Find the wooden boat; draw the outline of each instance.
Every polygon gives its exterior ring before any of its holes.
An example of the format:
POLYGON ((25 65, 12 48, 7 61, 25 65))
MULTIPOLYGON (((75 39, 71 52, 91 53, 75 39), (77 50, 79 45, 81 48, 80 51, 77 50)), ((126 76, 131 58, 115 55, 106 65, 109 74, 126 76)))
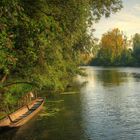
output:
POLYGON ((14 127, 18 127, 23 125, 27 122, 38 113, 41 109, 44 103, 44 99, 42 98, 38 98, 34 100, 29 104, 25 106, 24 106, 13 113, 12 113, 8 115, 4 119, 0 120, 0 127, 10 127, 10 128, 14 127))

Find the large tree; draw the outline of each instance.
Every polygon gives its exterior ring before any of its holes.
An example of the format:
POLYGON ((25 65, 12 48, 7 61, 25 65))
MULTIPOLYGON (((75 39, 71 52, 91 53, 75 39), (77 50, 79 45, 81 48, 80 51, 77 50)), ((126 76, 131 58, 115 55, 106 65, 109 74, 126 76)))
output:
POLYGON ((121 55, 123 51, 125 48, 125 38, 123 34, 120 30, 116 28, 117 29, 114 29, 104 34, 103 35, 101 41, 101 46, 100 50, 98 54, 98 56, 100 63, 107 65, 114 65, 116 62, 116 66, 117 64, 121 58, 121 55))
POLYGON ((95 20, 99 20, 101 16, 109 16, 111 12, 116 12, 122 8, 122 4, 121 0, 98 0, 66 0, 68 1, 60 0, 22 0, 24 1, 16 0, 1 0, 0 3, 0 56, 0 70, 1 84, 6 84, 10 82, 19 83, 29 83, 36 86, 40 88, 45 87, 49 90, 56 90, 63 89, 67 85, 71 78, 79 72, 78 67, 80 61, 78 60, 79 52, 84 45, 77 45, 84 37, 88 26, 90 26, 95 20))

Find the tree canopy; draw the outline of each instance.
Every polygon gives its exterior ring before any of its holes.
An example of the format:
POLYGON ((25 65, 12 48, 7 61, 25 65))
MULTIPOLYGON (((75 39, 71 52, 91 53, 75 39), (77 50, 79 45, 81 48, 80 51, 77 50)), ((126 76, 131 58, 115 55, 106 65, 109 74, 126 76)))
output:
POLYGON ((103 16, 107 17, 112 13, 116 12, 122 8, 122 0, 98 0, 100 1, 92 0, 66 0, 68 1, 60 0, 39 0, 35 1, 31 0, 1 0, 0 3, 0 70, 1 86, 8 83, 27 83, 32 83, 31 85, 40 89, 45 88, 48 90, 52 90, 56 91, 63 90, 68 84, 73 76, 80 72, 78 68, 80 64, 79 55, 82 50, 83 52, 84 43, 79 44, 83 39, 87 33, 87 28, 94 22, 98 20, 103 16))
POLYGON ((116 29, 111 30, 104 34, 103 35, 101 39, 100 46, 99 44, 100 48, 98 51, 96 56, 91 62, 92 65, 96 65, 111 66, 139 66, 140 58, 139 53, 140 55, 140 36, 139 34, 135 34, 133 38, 134 39, 128 40, 127 38, 124 34, 123 32, 116 28, 116 29))

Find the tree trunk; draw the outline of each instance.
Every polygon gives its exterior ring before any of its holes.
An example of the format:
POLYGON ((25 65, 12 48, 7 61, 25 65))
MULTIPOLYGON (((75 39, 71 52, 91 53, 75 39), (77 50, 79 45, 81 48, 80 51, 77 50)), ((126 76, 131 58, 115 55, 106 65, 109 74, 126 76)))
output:
POLYGON ((4 82, 7 78, 8 74, 5 74, 2 78, 0 82, 0 83, 4 83, 4 82))

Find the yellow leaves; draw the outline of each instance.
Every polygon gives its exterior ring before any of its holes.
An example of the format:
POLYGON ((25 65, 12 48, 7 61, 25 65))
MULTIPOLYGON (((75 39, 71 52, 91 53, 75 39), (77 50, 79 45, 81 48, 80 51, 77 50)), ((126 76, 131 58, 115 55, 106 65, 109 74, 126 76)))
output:
POLYGON ((108 32, 104 34, 101 40, 101 44, 102 48, 106 49, 105 48, 110 50, 112 54, 112 57, 116 57, 120 55, 122 52, 124 45, 125 41, 123 33, 117 28, 113 29, 113 30, 108 32))

